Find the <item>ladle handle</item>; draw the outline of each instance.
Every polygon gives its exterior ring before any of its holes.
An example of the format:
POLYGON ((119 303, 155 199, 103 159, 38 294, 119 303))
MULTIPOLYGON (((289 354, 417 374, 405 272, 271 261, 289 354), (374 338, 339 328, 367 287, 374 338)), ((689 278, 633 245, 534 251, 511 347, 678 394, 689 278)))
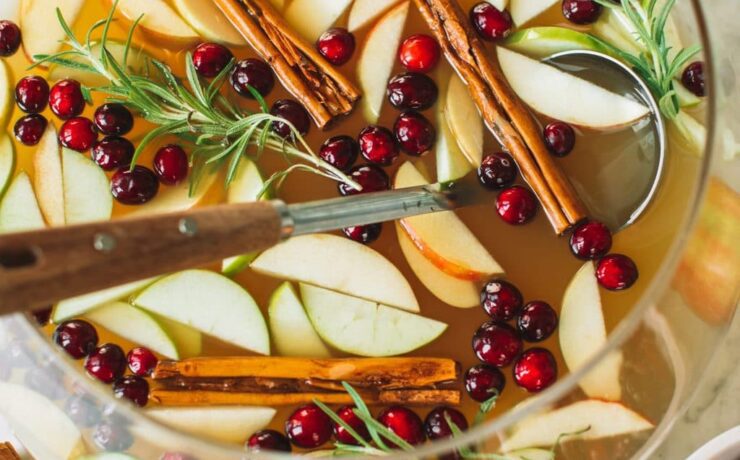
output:
POLYGON ((0 236, 0 314, 45 307, 63 299, 161 274, 206 264, 224 258, 266 248, 276 244, 281 238, 284 205, 281 201, 261 202, 219 206, 140 218, 128 218, 103 222, 4 235, 0 236))

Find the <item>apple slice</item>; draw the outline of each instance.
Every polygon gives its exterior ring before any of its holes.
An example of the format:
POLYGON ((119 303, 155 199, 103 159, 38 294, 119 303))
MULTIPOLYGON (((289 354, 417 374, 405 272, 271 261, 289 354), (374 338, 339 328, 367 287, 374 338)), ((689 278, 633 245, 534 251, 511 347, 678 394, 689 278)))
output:
MULTIPOLYGON (((435 266, 449 275, 462 280, 477 281, 495 274, 502 274, 503 270, 486 249, 469 229, 456 215, 453 211, 435 213, 411 217, 399 220, 400 225, 410 238, 418 250, 435 266)), ((424 185, 429 183, 410 162, 406 162, 398 169, 393 188, 403 188, 424 185)))
POLYGON ((293 0, 288 7, 285 13, 285 18, 290 25, 302 36, 311 43, 315 42, 323 32, 330 28, 345 11, 353 1, 351 0, 293 0))
POLYGON ((0 133, 0 200, 12 181, 12 176, 15 169, 16 159, 14 146, 9 136, 0 133))
POLYGON ((386 94, 387 84, 392 72, 396 59, 397 52, 405 25, 410 5, 409 1, 404 1, 383 15, 367 35, 359 60, 357 73, 364 96, 362 100, 364 115, 371 124, 377 122, 386 94))
MULTIPOLYGON (((106 78, 96 73, 89 72, 87 70, 52 64, 49 69, 49 81, 57 81, 68 78, 76 80, 81 83, 90 87, 103 86, 107 85, 109 82, 106 78)), ((142 75, 147 71, 148 55, 132 46, 127 57, 126 66, 131 74, 142 75)), ((125 44, 111 40, 106 42, 106 48, 118 63, 124 65, 125 44)), ((92 46, 92 52, 96 54, 100 53, 101 43, 94 43, 92 46)), ((85 60, 78 56, 71 56, 66 58, 74 62, 82 62, 85 60)))
POLYGON ((13 95, 11 90, 14 86, 12 82, 12 76, 9 68, 4 61, 0 61, 0 133, 4 133, 13 107, 13 95))
POLYGON ((520 27, 532 19, 538 16, 554 5, 561 2, 558 0, 510 0, 509 10, 513 21, 516 26, 520 27))
POLYGON ((189 23, 191 27, 203 37, 209 41, 216 42, 229 45, 242 46, 246 44, 245 40, 221 11, 213 2, 200 0, 173 0, 172 4, 183 19, 189 23))
POLYGON ((501 451, 512 451, 524 448, 554 445, 562 433, 573 433, 589 429, 578 436, 579 440, 589 440, 629 434, 651 429, 655 426, 643 417, 620 403, 590 399, 581 401, 538 415, 530 417, 515 425, 511 434, 504 441, 501 446, 501 451))
POLYGON ((150 314, 127 303, 119 301, 115 301, 99 307, 87 313, 85 317, 98 325, 123 338, 146 347, 170 359, 180 359, 180 355, 175 343, 164 327, 150 314))
POLYGON ((610 54, 610 51, 590 35, 570 28, 553 26, 543 26, 518 30, 507 38, 503 43, 506 48, 528 56, 541 59, 563 51, 580 50, 590 50, 610 54))
POLYGON ((52 322, 59 323, 66 320, 83 314, 102 305, 118 300, 126 300, 135 293, 143 289, 158 278, 154 277, 86 294, 61 301, 54 307, 51 318, 52 322))
POLYGON ((301 282, 335 290, 342 293, 415 312, 419 311, 419 306, 411 287, 400 271, 385 257, 373 249, 340 236, 325 234, 313 234, 292 238, 263 252, 250 266, 254 271, 266 275, 301 282))
POLYGON ((197 205, 204 199, 211 189, 218 175, 214 173, 201 178, 194 193, 190 195, 190 184, 187 180, 174 186, 160 188, 159 193, 150 201, 142 205, 137 206, 127 215, 136 216, 177 212, 187 210, 197 205))
MULTIPOLYGON (((435 150, 437 177, 438 182, 448 182, 453 181, 462 177, 469 173, 473 168, 459 146, 455 136, 450 129, 446 107, 446 104, 437 104, 436 109, 437 131, 437 140, 435 150)), ((446 101, 452 73, 447 67, 442 67, 438 73, 439 81, 443 82, 440 93, 440 99, 446 101)))
POLYGON ((183 359, 200 356, 202 353, 202 336, 201 332, 193 328, 183 324, 155 314, 149 312, 162 326, 171 338, 175 345, 179 353, 181 359, 183 359))
POLYGON ((56 130, 50 122, 37 146, 34 156, 34 188, 36 192, 40 208, 49 226, 60 226, 65 224, 64 188, 63 183, 63 170, 56 130))
POLYGON ((66 22, 72 28, 82 10, 86 0, 22 0, 20 24, 23 36, 23 47, 26 55, 33 61, 35 55, 46 55, 53 54, 59 50, 66 35, 58 19, 56 9, 60 10, 66 22))
POLYGON ((45 227, 45 223, 29 177, 25 172, 21 171, 11 183, 0 204, 0 233, 8 233, 39 229, 45 227))
POLYGON ((326 358, 331 356, 330 352, 318 336, 306 314, 304 308, 289 282, 283 282, 270 297, 268 311, 270 328, 278 354, 285 356, 289 356, 313 358, 326 358))
POLYGON ((361 356, 377 357, 382 356, 395 356, 410 352, 431 342, 440 336, 446 329, 447 325, 438 321, 358 298, 349 296, 325 289, 301 283, 300 291, 308 315, 316 331, 326 343, 342 351, 361 356))
POLYGON ((444 110, 449 129, 458 143, 459 148, 472 165, 479 167, 483 156, 484 124, 482 119, 466 85, 458 75, 453 73, 448 84, 444 110))
POLYGON ((65 215, 65 223, 69 225, 106 220, 110 219, 113 207, 113 201, 108 178, 100 167, 89 158, 75 151, 63 147, 62 152, 63 182, 65 215))
POLYGON ((354 32, 368 24, 391 7, 401 0, 355 0, 349 13, 348 22, 348 29, 350 32, 354 32))
POLYGON ((70 418, 56 405, 50 400, 33 390, 17 384, 0 382, 0 414, 7 418, 14 429, 16 435, 30 453, 33 458, 60 459, 76 459, 86 452, 81 433, 70 418))
POLYGON ((118 4, 118 11, 130 21, 134 21, 143 15, 139 25, 142 30, 155 37, 162 39, 179 42, 194 42, 199 39, 198 34, 163 0, 119 0, 118 4))
POLYGON ((132 302, 136 306, 181 323, 235 345, 267 356, 270 351, 270 342, 266 324, 261 312, 250 294, 243 288, 225 276, 205 270, 187 270, 164 277, 152 284, 135 296, 132 302))
POLYGON ((211 407, 157 407, 148 409, 144 412, 156 421, 199 437, 203 436, 217 441, 243 444, 251 434, 267 426, 273 418, 276 412, 274 408, 257 406, 247 407, 213 406, 211 407))
MULTIPOLYGON (((258 199, 258 195, 263 187, 264 181, 257 165, 252 161, 245 158, 240 161, 233 180, 227 191, 227 203, 239 203, 255 201, 258 199)), ((222 261, 222 273, 228 276, 233 276, 239 273, 248 267, 251 262, 257 257, 258 253, 256 252, 228 258, 222 261)))
POLYGON ((533 109, 545 115, 574 125, 592 128, 612 128, 630 125, 650 114, 650 110, 644 105, 626 97, 606 90, 588 81, 584 80, 553 67, 498 46, 497 53, 501 67, 507 79, 516 93, 533 109))
MULTIPOLYGON (((565 290, 561 308, 559 323, 559 341, 565 363, 571 371, 575 371, 595 355, 607 342, 607 335, 598 285, 593 262, 588 261, 578 270, 565 290)), ((621 400, 621 386, 619 380, 622 361, 622 352, 613 352, 578 382, 586 396, 612 400, 621 400)))

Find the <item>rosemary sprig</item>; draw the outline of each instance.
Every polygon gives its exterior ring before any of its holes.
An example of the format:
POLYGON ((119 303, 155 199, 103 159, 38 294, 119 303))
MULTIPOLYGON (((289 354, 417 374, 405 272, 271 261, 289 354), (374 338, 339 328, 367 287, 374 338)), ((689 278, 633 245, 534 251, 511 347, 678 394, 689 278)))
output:
POLYGON ((292 171, 307 171, 348 185, 359 190, 361 186, 345 174, 316 155, 299 132, 288 120, 270 114, 263 97, 254 89, 249 88, 261 108, 259 112, 246 112, 233 104, 221 94, 220 90, 234 66, 233 61, 206 86, 197 74, 189 52, 186 57, 185 80, 179 79, 165 63, 152 59, 150 64, 158 74, 159 79, 134 74, 128 70, 127 61, 133 41, 134 32, 142 17, 134 22, 129 31, 121 63, 112 55, 106 45, 118 0, 116 0, 107 18, 96 22, 87 32, 84 41, 79 41, 57 7, 58 20, 67 37, 64 43, 70 48, 51 55, 36 55, 33 67, 43 64, 52 64, 86 71, 103 77, 109 83, 105 86, 84 89, 87 101, 91 100, 91 91, 106 94, 108 101, 124 104, 156 127, 146 134, 137 147, 131 167, 133 168, 141 153, 155 140, 164 135, 176 135, 195 144, 190 163, 195 173, 191 175, 191 193, 207 166, 216 167, 227 164, 226 187, 232 182, 241 159, 246 155, 257 161, 265 149, 281 153, 290 165, 266 180, 261 194, 278 184, 292 171), (290 128, 292 135, 286 140, 272 130, 273 123, 283 123, 290 128), (93 46, 92 35, 102 27, 99 53, 93 46))

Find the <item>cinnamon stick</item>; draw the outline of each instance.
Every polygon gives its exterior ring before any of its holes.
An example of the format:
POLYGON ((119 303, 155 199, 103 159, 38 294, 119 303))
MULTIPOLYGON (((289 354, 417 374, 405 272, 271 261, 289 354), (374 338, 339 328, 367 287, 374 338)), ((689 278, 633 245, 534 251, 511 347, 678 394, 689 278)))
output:
POLYGON ((356 86, 333 67, 307 42, 294 31, 267 0, 214 0, 214 2, 257 53, 270 64, 278 77, 289 92, 303 104, 319 128, 324 128, 336 118, 350 113, 354 108, 361 95, 356 86))
POLYGON ((422 15, 439 42, 449 62, 466 83, 477 106, 488 128, 516 161, 523 176, 538 197, 555 231, 560 234, 585 217, 585 208, 565 175, 550 155, 545 146, 539 128, 532 115, 510 87, 498 68, 488 59, 485 47, 469 26, 466 16, 455 0, 414 0, 422 15))
POLYGON ((0 445, 0 460, 20 460, 21 458, 16 451, 11 443, 7 442, 2 442, 0 445))

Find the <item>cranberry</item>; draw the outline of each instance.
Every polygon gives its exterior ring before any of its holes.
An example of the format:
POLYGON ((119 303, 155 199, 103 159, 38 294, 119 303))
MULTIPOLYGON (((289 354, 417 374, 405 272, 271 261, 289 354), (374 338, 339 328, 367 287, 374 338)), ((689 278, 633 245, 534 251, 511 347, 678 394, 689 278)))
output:
POLYGON ((392 164, 399 154, 392 132, 383 126, 371 125, 362 130, 359 134, 358 140, 360 152, 365 159, 372 163, 386 166, 392 164))
POLYGON ((64 411, 76 425, 87 428, 93 426, 101 420, 101 412, 97 406, 94 399, 86 395, 74 395, 67 400, 65 404, 64 411))
POLYGON ((369 244, 377 240, 381 233, 382 227, 382 223, 375 223, 373 224, 369 224, 358 226, 347 227, 342 230, 347 237, 357 242, 364 244, 369 244))
POLYGON ((434 126, 422 115, 416 112, 405 112, 398 117, 394 125, 394 131, 396 140, 400 146, 408 155, 419 156, 427 152, 433 147, 436 136, 436 132, 434 126))
POLYGON ((14 126, 14 132, 16 139, 25 145, 30 146, 38 144, 47 128, 48 122, 44 116, 37 114, 29 114, 19 119, 14 126))
POLYGON ((474 336, 472 344, 475 354, 482 362, 499 367, 504 367, 510 364, 514 359, 522 350, 522 341, 515 330, 506 323, 503 323, 490 321, 485 323, 479 328, 474 336))
POLYGON ((558 324, 558 318, 557 314, 551 306, 545 302, 541 301, 533 301, 526 304, 517 318, 517 329, 524 340, 531 342, 539 342, 549 337, 555 330, 558 324))
POLYGON ((488 2, 480 2, 473 7, 470 12, 470 21, 481 38, 492 41, 507 37, 510 33, 513 27, 513 22, 508 10, 500 10, 488 2))
POLYGON ((189 164, 187 155, 183 148, 178 145, 171 144, 163 147, 158 150, 154 158, 153 163, 154 171, 158 177, 160 182, 166 185, 174 185, 179 183, 185 179, 188 173, 189 164))
POLYGON ((454 434, 447 420, 448 417, 456 427, 461 431, 467 430, 468 424, 464 415, 459 411, 453 408, 445 406, 441 406, 432 410, 426 417, 424 424, 426 435, 430 440, 434 440, 452 437, 454 434))
POLYGON ((601 5, 600 5, 593 0, 563 0, 562 5, 562 12, 564 17, 572 23, 581 25, 594 23, 600 16, 602 9, 601 5))
POLYGON ((493 279, 486 283, 481 291, 481 305, 488 315, 493 319, 499 321, 507 321, 513 318, 521 310, 523 303, 523 298, 521 292, 512 284, 504 280, 498 279, 493 279))
POLYGON ((159 187, 159 182, 155 173, 149 169, 137 164, 132 171, 128 168, 121 169, 114 174, 111 180, 111 192, 114 198, 122 204, 131 205, 143 204, 151 200, 157 194, 159 187))
MULTIPOLYGON (((365 440, 369 440, 370 436, 366 424, 354 413, 355 406, 343 406, 336 411, 339 418, 352 428, 355 432, 365 440)), ((342 425, 334 422, 333 426, 336 439, 341 443, 353 445, 360 444, 342 425)))
POLYGON ((551 122, 544 129, 544 135, 545 143, 549 151, 554 155, 558 157, 563 157, 569 154, 575 146, 575 132, 571 126, 563 122, 551 122))
POLYGON ((504 388, 506 381, 504 375, 498 368, 484 364, 478 364, 468 369, 465 374, 464 378, 465 388, 472 399, 479 402, 484 402, 495 396, 500 395, 504 388))
POLYGON ((232 52, 224 46, 216 43, 202 43, 196 47, 192 55, 193 64, 198 74, 203 77, 210 78, 215 77, 230 63, 233 58, 232 52))
POLYGON ((702 61, 696 61, 685 68, 681 80, 683 85, 694 94, 699 97, 705 96, 704 68, 702 61))
POLYGON ((89 374, 96 378, 104 383, 111 383, 123 375, 126 367, 126 358, 124 352, 118 345, 112 344, 104 344, 96 349, 89 355, 85 361, 85 368, 89 374))
POLYGON ((401 110, 425 110, 429 108, 436 102, 438 95, 438 89, 436 83, 429 76, 419 73, 410 72, 395 76, 389 81, 387 89, 387 96, 391 104, 395 107, 401 110))
POLYGON ((95 328, 88 322, 81 320, 73 320, 64 322, 57 326, 53 334, 53 341, 67 352, 72 358, 79 359, 87 356, 94 350, 98 343, 98 336, 95 328))
POLYGON ((92 438, 96 446, 105 451, 112 452, 121 452, 126 450, 132 446, 134 442, 134 438, 126 426, 118 421, 110 421, 106 420, 99 423, 93 431, 92 438))
MULTIPOLYGON (((300 135, 304 135, 308 133, 310 126, 310 118, 305 108, 299 103, 295 101, 287 99, 282 99, 275 102, 272 107, 270 113, 287 121, 297 130, 300 135)), ((284 138, 293 137, 293 132, 288 124, 281 121, 275 121, 272 125, 273 131, 284 138)))
POLYGON ((330 138, 323 143, 319 151, 319 156, 325 161, 335 167, 343 171, 347 170, 355 163, 359 151, 359 147, 356 141, 349 136, 341 135, 330 138))
POLYGON ((318 39, 316 43, 316 48, 323 57, 332 64, 336 66, 342 65, 349 61, 353 54, 355 49, 355 40, 354 35, 350 33, 346 28, 332 28, 323 33, 318 39))
POLYGON ((15 99, 18 106, 21 110, 27 113, 38 113, 44 110, 49 100, 50 89, 46 80, 39 76, 26 76, 19 81, 15 88, 15 99))
POLYGON ((501 189, 512 184, 516 178, 517 174, 517 166, 509 154, 502 152, 498 152, 485 156, 482 161, 477 173, 479 181, 484 187, 493 190, 501 189))
POLYGON ((634 262, 627 256, 620 254, 609 254, 598 261, 596 272, 596 276, 599 283, 603 287, 610 290, 623 290, 632 286, 638 278, 638 270, 634 262))
POLYGON ((98 137, 98 133, 92 121, 83 117, 76 117, 65 121, 60 129, 58 137, 61 144, 65 147, 79 152, 83 152, 90 149, 94 144, 98 137))
POLYGON ((124 105, 117 103, 106 103, 97 108, 94 115, 94 121, 99 131, 105 135, 116 135, 121 136, 126 134, 133 128, 134 120, 133 116, 129 110, 124 105))
POLYGON ((130 164, 133 158, 135 147, 129 140, 121 137, 109 136, 96 143, 92 150, 91 157, 103 170, 110 171, 130 164))
POLYGON ((440 56, 440 47, 437 41, 431 36, 424 34, 416 34, 407 38, 401 45, 399 52, 399 59, 406 69, 413 72, 421 72, 425 73, 430 71, 435 67, 439 60, 440 56))
POLYGON ((85 107, 85 100, 83 96, 80 84, 77 80, 66 79, 58 82, 52 87, 49 97, 49 104, 52 111, 58 118, 66 120, 80 115, 83 111, 85 107))
POLYGON ((8 20, 0 20, 0 57, 8 57, 15 54, 20 46, 22 37, 20 28, 14 23, 8 20))
POLYGON ((514 364, 513 369, 513 375, 515 383, 529 392, 538 392, 550 386, 557 379, 557 364, 551 352, 542 348, 531 348, 520 355, 514 364))
POLYGON ((307 448, 315 448, 327 442, 332 437, 332 422, 328 415, 323 412, 319 407, 313 404, 308 404, 295 410, 287 420, 285 426, 285 430, 290 441, 298 447, 307 448))
POLYGON ((269 429, 265 429, 256 432, 250 436, 246 444, 247 449, 253 452, 266 451, 276 451, 291 452, 291 446, 289 440, 281 433, 277 431, 269 429))
POLYGON ((132 373, 137 376, 149 376, 157 365, 158 360, 152 351, 144 347, 136 347, 129 351, 127 358, 128 366, 132 373))
POLYGON ((48 307, 44 308, 35 310, 30 313, 31 315, 39 326, 44 326, 48 324, 50 320, 52 311, 52 307, 48 307))
POLYGON ((235 67, 230 77, 231 84, 235 91, 240 95, 247 98, 253 99, 254 95, 250 92, 249 87, 252 88, 263 97, 267 96, 274 87, 275 81, 273 71, 267 63, 259 59, 249 58, 238 62, 235 67))
POLYGON ((603 223, 596 221, 591 221, 581 224, 575 228, 570 238, 570 246, 571 250, 575 256, 583 260, 596 259, 607 254, 611 247, 612 243, 612 238, 610 230, 603 223))
POLYGON ((513 225, 520 225, 529 222, 535 215, 537 208, 537 202, 533 193, 527 188, 520 186, 512 186, 500 192, 497 198, 496 203, 497 211, 500 217, 506 222, 513 225))
POLYGON ((339 183, 338 186, 339 193, 343 196, 387 190, 390 188, 390 181, 388 176, 383 169, 375 165, 369 164, 352 167, 349 173, 350 178, 357 182, 362 188, 362 190, 358 190, 345 183, 339 183))
MULTIPOLYGON (((412 445, 418 445, 425 441, 425 435, 422 421, 418 415, 413 411, 403 406, 392 406, 383 411, 378 417, 379 422, 408 443, 412 445)), ((390 441, 388 444, 393 445, 390 441)))
POLYGON ((139 376, 126 376, 118 379, 114 382, 113 387, 114 396, 119 399, 124 398, 129 400, 140 407, 144 407, 148 403, 149 389, 149 385, 146 379, 139 376))

